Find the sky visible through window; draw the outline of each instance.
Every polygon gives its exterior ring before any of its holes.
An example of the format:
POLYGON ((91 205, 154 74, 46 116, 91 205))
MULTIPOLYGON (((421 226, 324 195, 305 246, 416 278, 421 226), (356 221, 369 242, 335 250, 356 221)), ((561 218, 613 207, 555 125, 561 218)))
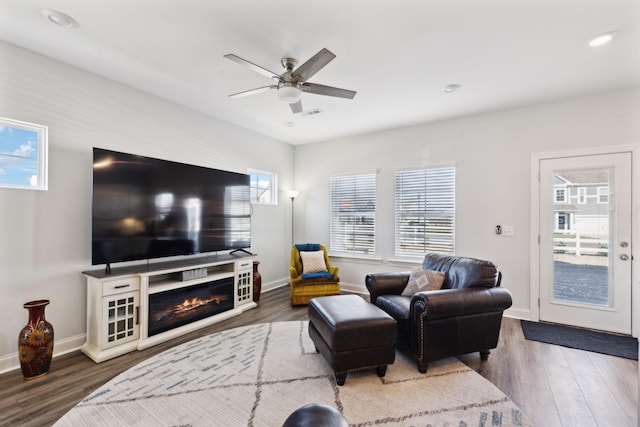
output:
POLYGON ((276 204, 276 200, 274 196, 277 190, 276 185, 276 176, 274 173, 266 172, 262 172, 249 170, 250 180, 250 195, 252 203, 267 204, 276 204))
POLYGON ((0 126, 0 183, 5 185, 28 186, 38 186, 38 132, 31 130, 27 130, 15 127, 4 126, 0 126))

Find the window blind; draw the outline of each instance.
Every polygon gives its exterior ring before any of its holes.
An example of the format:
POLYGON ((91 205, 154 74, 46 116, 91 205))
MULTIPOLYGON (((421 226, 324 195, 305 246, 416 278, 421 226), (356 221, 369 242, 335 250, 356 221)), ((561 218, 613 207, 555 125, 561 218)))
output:
POLYGON ((455 167, 444 167, 401 171, 395 173, 395 256, 421 256, 428 252, 444 254, 453 254, 455 239, 455 167))
POLYGON ((331 177, 330 182, 330 251, 366 255, 375 255, 375 222, 376 200, 376 173, 367 173, 363 174, 331 177))

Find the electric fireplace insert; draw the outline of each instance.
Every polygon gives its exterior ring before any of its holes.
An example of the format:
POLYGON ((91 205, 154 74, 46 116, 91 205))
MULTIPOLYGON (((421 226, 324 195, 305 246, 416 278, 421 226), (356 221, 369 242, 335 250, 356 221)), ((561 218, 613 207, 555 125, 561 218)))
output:
POLYGON ((234 308, 234 278, 230 277, 201 284, 167 291, 149 295, 148 337, 156 335, 193 322, 213 316, 234 308))

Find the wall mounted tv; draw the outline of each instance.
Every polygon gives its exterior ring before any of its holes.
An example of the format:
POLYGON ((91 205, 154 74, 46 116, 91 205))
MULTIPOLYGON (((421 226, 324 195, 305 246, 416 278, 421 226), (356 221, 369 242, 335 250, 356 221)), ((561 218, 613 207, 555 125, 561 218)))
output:
POLYGON ((107 264, 107 271, 111 263, 232 250, 245 250, 251 246, 249 175, 94 148, 93 153, 92 251, 92 265, 107 264))

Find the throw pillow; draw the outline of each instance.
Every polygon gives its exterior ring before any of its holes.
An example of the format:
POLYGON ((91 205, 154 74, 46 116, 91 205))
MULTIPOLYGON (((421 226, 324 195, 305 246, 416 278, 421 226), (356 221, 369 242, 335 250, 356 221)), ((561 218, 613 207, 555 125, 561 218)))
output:
POLYGON ((445 278, 445 273, 440 271, 416 269, 414 269, 411 273, 409 280, 401 295, 407 296, 411 296, 418 292, 427 291, 438 290, 442 288, 445 278))
POLYGON ((304 251, 300 252, 301 259, 303 268, 303 274, 325 271, 327 271, 327 269, 324 258, 324 252, 321 250, 317 251, 304 251))

